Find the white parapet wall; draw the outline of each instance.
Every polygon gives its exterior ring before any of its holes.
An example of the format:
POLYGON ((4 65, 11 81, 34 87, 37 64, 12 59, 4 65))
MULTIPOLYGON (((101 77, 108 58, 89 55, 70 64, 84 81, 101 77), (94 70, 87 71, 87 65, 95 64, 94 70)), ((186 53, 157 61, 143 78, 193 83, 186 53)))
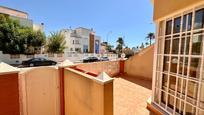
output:
POLYGON ((97 58, 103 57, 107 57, 111 60, 115 60, 119 57, 118 56, 117 54, 98 54, 88 53, 84 54, 80 53, 67 52, 62 54, 40 54, 30 55, 18 54, 14 55, 8 54, 3 54, 1 50, 0 52, 0 62, 4 62, 8 64, 10 64, 17 65, 22 63, 22 61, 28 60, 35 57, 39 57, 44 58, 55 61, 59 63, 64 61, 65 60, 70 60, 72 62, 79 62, 83 60, 85 58, 92 56, 99 57, 97 58))
POLYGON ((22 63, 22 61, 28 60, 35 57, 39 57, 49 59, 57 62, 61 62, 65 60, 64 55, 62 54, 40 54, 30 55, 18 54, 12 55, 14 54, 10 55, 12 54, 3 54, 1 50, 0 52, 0 61, 4 62, 8 64, 12 64, 16 65, 15 64, 17 65, 22 63))
POLYGON ((85 58, 94 56, 95 57, 101 58, 102 57, 108 57, 110 61, 111 60, 115 60, 118 59, 118 55, 116 54, 102 54, 88 53, 81 53, 69 52, 65 52, 64 55, 65 55, 65 59, 72 60, 70 61, 75 62, 83 60, 85 58))

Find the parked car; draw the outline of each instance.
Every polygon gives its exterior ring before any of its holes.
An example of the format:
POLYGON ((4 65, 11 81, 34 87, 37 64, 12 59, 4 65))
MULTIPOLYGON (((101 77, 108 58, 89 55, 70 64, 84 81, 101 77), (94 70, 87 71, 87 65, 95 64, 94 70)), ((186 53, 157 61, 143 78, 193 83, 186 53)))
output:
POLYGON ((82 60, 84 61, 82 62, 86 63, 91 62, 96 62, 100 60, 96 57, 89 57, 82 60))
POLYGON ((22 64, 24 67, 29 67, 38 66, 42 66, 55 65, 57 64, 57 62, 43 58, 33 58, 26 61, 23 61, 22 64))
POLYGON ((109 61, 109 58, 107 57, 102 57, 101 56, 100 61, 109 61))

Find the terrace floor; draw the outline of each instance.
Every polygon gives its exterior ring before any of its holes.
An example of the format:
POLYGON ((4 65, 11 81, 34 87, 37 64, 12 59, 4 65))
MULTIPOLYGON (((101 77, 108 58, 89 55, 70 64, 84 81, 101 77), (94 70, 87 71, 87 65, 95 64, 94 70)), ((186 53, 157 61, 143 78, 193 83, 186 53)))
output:
POLYGON ((115 78, 114 83, 114 115, 148 115, 150 114, 148 110, 146 108, 148 98, 151 96, 151 88, 152 84, 151 81, 143 80, 139 79, 135 77, 124 76, 120 76, 117 78, 115 78))

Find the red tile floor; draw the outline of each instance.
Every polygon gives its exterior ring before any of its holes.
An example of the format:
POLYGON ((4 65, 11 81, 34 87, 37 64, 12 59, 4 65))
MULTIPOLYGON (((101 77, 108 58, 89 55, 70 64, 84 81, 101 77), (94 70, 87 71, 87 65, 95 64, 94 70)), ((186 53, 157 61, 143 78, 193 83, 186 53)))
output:
POLYGON ((146 108, 146 103, 148 99, 151 95, 152 91, 151 89, 152 83, 151 81, 143 80, 136 77, 125 76, 121 76, 117 78, 115 78, 114 83, 114 115, 148 115, 150 114, 148 110, 146 108))

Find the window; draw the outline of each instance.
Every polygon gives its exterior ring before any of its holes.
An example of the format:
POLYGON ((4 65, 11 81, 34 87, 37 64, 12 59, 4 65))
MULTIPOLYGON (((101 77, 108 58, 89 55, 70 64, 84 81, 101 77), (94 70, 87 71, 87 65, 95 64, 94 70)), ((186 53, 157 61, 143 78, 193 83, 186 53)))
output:
POLYGON ((178 54, 179 48, 179 38, 175 38, 177 39, 173 39, 172 48, 172 54, 178 54))
POLYGON ((184 54, 185 46, 185 37, 183 37, 182 36, 181 41, 180 54, 184 54))
POLYGON ((200 70, 201 60, 200 58, 191 58, 190 69, 190 74, 189 72, 190 76, 189 74, 190 77, 199 79, 200 74, 200 70))
POLYGON ((46 59, 42 58, 39 59, 42 61, 46 61, 46 59))
POLYGON ((195 35, 194 37, 193 35, 192 42, 192 55, 201 55, 202 49, 202 45, 203 35, 195 35))
POLYGON ((169 57, 165 56, 164 55, 164 60, 163 69, 164 73, 165 71, 168 72, 169 64, 169 57))
MULTIPOLYGON (((184 94, 185 93, 186 85, 186 80, 179 78, 178 77, 178 81, 177 90, 178 92, 184 94)), ((181 94, 180 97, 182 97, 181 94)))
POLYGON ((192 26, 192 13, 189 13, 188 16, 188 21, 187 30, 190 31, 192 26))
POLYGON ((176 112, 177 112, 182 115, 183 114, 184 106, 184 102, 178 99, 176 99, 176 112))
POLYGON ((81 48, 75 48, 75 51, 81 53, 81 48))
POLYGON ((168 97, 168 107, 172 108, 173 110, 174 106, 174 97, 170 95, 168 97))
POLYGON ((75 40, 75 44, 80 44, 79 41, 80 40, 75 40))
POLYGON ((175 89, 176 85, 176 77, 174 76, 170 76, 169 81, 169 89, 174 90, 175 91, 176 87, 175 89))
POLYGON ((162 81, 162 89, 165 90, 166 90, 167 86, 168 76, 167 74, 163 74, 162 81))
POLYGON ((204 110, 199 109, 198 114, 199 115, 204 115, 204 110))
POLYGON ((165 46, 164 53, 166 54, 170 54, 170 45, 171 41, 169 40, 165 40, 165 46))
POLYGON ((88 53, 88 45, 83 45, 83 53, 88 53))
POLYGON ((158 103, 159 103, 159 91, 156 87, 155 92, 155 96, 154 100, 158 103))
POLYGON ((185 46, 185 50, 186 48, 185 53, 187 56, 189 53, 189 46, 190 42, 190 38, 189 35, 186 39, 185 46))
POLYGON ((183 75, 181 74, 183 74, 183 69, 184 64, 183 60, 184 62, 183 57, 180 57, 179 64, 179 74, 183 75))
POLYGON ((187 15, 184 15, 183 18, 182 30, 183 32, 186 31, 187 18, 187 15))
POLYGON ((183 75, 185 75, 184 78, 187 74, 188 66, 188 59, 189 58, 185 57, 184 66, 184 71, 183 75))
POLYGON ((167 101, 166 100, 167 94, 166 93, 162 91, 161 94, 161 102, 164 104, 166 104, 167 101))
POLYGON ((40 61, 42 59, 38 58, 35 58, 31 61, 40 61))
POLYGON ((194 29, 198 29, 203 28, 204 24, 204 9, 202 9, 195 12, 195 14, 194 28, 194 29))
POLYGON ((170 72, 172 72, 174 74, 178 73, 177 72, 178 58, 179 57, 172 57, 171 60, 171 67, 170 72))
POLYGON ((185 111, 186 115, 195 115, 196 114, 196 110, 195 107, 194 107, 191 105, 187 103, 186 104, 186 110, 185 108, 186 112, 185 111))
POLYGON ((190 13, 183 16, 182 32, 185 32, 186 30, 189 31, 191 30, 192 22, 192 13, 190 13), (188 20, 188 21, 187 22, 187 20, 188 20))
POLYGON ((166 35, 167 35, 171 34, 172 24, 172 20, 168 21, 166 23, 166 35))
POLYGON ((204 114, 204 69, 203 52, 204 20, 204 8, 202 5, 203 9, 194 11, 197 8, 192 8, 184 12, 181 12, 177 15, 171 17, 167 17, 167 19, 172 19, 167 21, 163 20, 156 26, 159 30, 157 41, 157 60, 154 71, 155 71, 155 87, 152 87, 157 91, 152 94, 158 97, 154 97, 155 103, 159 106, 164 109, 170 113, 175 114, 180 114, 193 115, 197 113, 200 115, 204 114), (163 35, 159 35, 163 32, 163 35), (203 69, 201 72, 201 67, 203 69))
POLYGON ((179 18, 175 18, 174 21, 174 27, 173 32, 175 33, 179 33, 180 32, 181 22, 181 17, 177 17, 179 18))
POLYGON ((188 89, 187 93, 187 96, 193 99, 197 99, 197 97, 198 85, 199 84, 193 81, 188 81, 187 89, 188 87, 187 91, 188 89))

